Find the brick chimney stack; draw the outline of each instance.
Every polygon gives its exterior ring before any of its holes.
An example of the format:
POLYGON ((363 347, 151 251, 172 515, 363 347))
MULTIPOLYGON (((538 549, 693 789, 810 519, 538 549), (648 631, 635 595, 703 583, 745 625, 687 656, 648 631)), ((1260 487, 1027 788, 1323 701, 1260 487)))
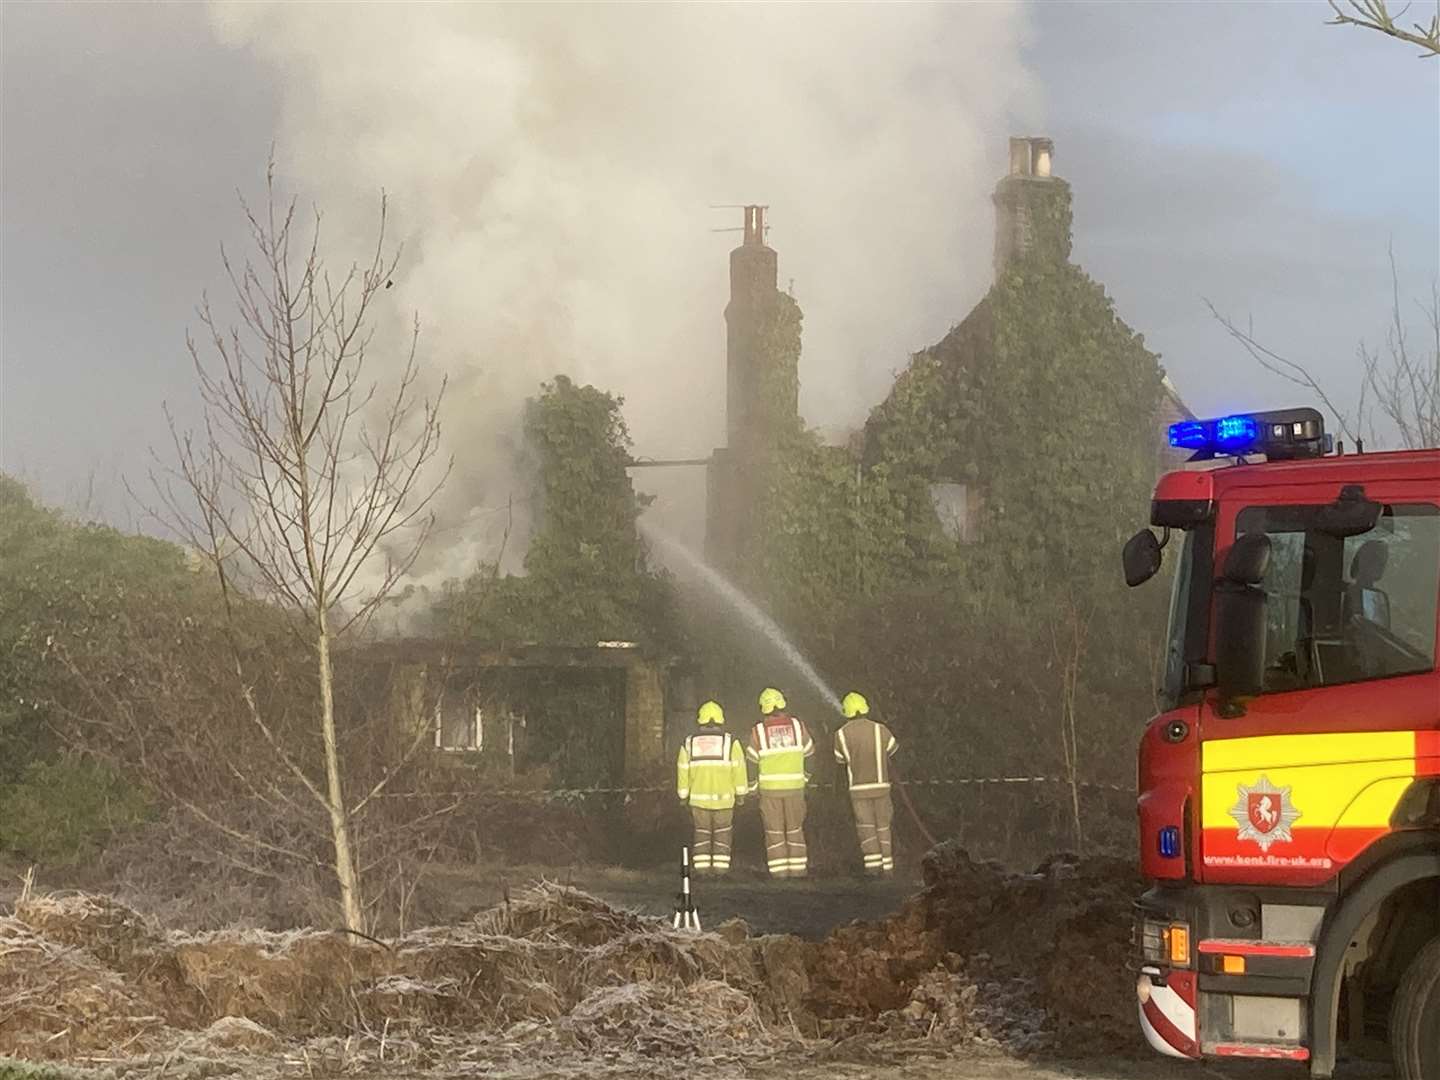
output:
POLYGON ((1013 260, 1034 254, 1062 261, 1068 260, 1071 246, 1070 188, 1067 182, 1052 173, 1054 142, 1049 137, 1012 137, 1009 141, 1009 171, 997 186, 993 198, 996 208, 994 267, 997 278, 1013 260))
POLYGON ((758 528, 754 513, 762 471, 775 439, 801 426, 798 409, 798 365, 800 350, 800 311, 792 297, 778 290, 778 256, 766 243, 766 206, 746 205, 744 211, 742 243, 730 252, 730 297, 724 312, 727 334, 726 446, 716 449, 708 472, 707 561, 727 572, 740 571, 743 555, 758 528))
POLYGON ((727 330, 727 444, 733 450, 747 451, 753 442, 763 403, 757 400, 765 362, 763 340, 766 318, 775 301, 778 290, 778 255, 765 242, 765 206, 744 206, 743 242, 730 253, 730 299, 725 311, 727 330))

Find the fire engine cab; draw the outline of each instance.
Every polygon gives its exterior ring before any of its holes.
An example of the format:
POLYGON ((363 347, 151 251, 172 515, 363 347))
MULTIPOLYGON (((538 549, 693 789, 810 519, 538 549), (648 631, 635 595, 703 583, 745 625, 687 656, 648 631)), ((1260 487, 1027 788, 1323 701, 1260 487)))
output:
POLYGON ((1137 903, 1138 999, 1141 1030, 1154 1050, 1176 1057, 1251 1057, 1308 1062, 1312 1077, 1331 1077, 1343 1039, 1347 1054, 1388 1043, 1399 1080, 1440 1079, 1440 578, 1440 450, 1370 453, 1339 452, 1314 409, 1294 409, 1172 424, 1170 444, 1194 452, 1190 465, 1158 481, 1150 524, 1124 546, 1126 583, 1135 587, 1158 573, 1168 548, 1172 591, 1160 707, 1140 741, 1138 806, 1141 869, 1151 887, 1137 903))

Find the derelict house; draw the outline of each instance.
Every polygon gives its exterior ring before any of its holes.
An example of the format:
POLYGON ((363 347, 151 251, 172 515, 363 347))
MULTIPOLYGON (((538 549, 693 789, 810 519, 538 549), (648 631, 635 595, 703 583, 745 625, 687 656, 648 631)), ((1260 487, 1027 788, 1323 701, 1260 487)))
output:
MULTIPOLYGON (((1117 417, 1103 446, 1086 431, 1052 426, 1046 437, 1063 445, 1063 488, 1079 499, 1121 456, 1135 464, 1129 482, 1146 484, 1181 460, 1159 437, 1166 423, 1191 416, 1142 339, 1119 319, 1103 289, 1071 262, 1071 186, 1053 172, 1054 144, 1049 138, 1011 138, 1008 171, 995 188, 994 286, 942 339, 917 353, 848 445, 824 448, 861 473, 884 466, 890 475, 904 477, 918 494, 905 513, 928 519, 922 524, 961 544, 983 543, 987 520, 1009 500, 1058 497, 995 456, 994 433, 1087 395, 1113 395, 1117 417), (1042 325, 1044 335, 1016 333, 1042 325)), ((676 657, 653 655, 631 641, 573 645, 401 639, 365 646, 364 660, 392 671, 395 713, 406 731, 427 728, 435 755, 493 776, 535 779, 560 787, 619 784, 653 776, 667 764, 675 730, 687 724, 699 699, 676 657), (559 737, 574 724, 548 715, 570 685, 607 704, 586 716, 583 746, 559 737)), ((704 465, 706 472, 706 561, 743 580, 751 540, 764 525, 758 512, 767 458, 782 437, 805 430, 799 411, 800 307, 778 287, 778 253, 767 244, 766 206, 745 206, 742 243, 729 254, 725 442, 708 460, 653 464, 704 465)))

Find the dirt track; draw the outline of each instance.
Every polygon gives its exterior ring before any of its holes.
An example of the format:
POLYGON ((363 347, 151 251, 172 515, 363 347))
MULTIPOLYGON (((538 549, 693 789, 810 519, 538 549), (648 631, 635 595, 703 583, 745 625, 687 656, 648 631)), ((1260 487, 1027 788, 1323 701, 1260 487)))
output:
MULTIPOLYGON (((719 880, 697 879, 694 883, 695 901, 707 929, 733 918, 743 919, 755 933, 785 933, 816 941, 837 927, 856 920, 879 920, 894 912, 921 887, 918 876, 910 874, 883 881, 835 877, 773 882, 763 877, 741 873, 719 880)), ((617 906, 668 919, 672 913, 679 882, 673 873, 599 869, 558 870, 554 868, 529 867, 489 873, 470 867, 437 870, 457 908, 486 909, 502 901, 506 887, 513 889, 543 878, 580 888, 617 906)))
MULTIPOLYGON (((724 1067, 704 1073, 704 1080, 1306 1080, 1308 1072, 1303 1066, 1267 1063, 1192 1063, 1168 1062, 1156 1057, 1114 1062, 1092 1061, 1039 1064, 1002 1055, 970 1052, 961 1057, 894 1064, 825 1063, 821 1065, 798 1063, 732 1071, 724 1067)), ((1385 1065, 1362 1063, 1341 1066, 1334 1080, 1386 1080, 1393 1075, 1385 1065)), ((674 1068, 661 1065, 652 1071, 607 1074, 608 1080, 655 1080, 676 1075, 674 1068)), ((395 1073, 362 1078, 358 1080, 398 1080, 395 1073)), ((493 1080, 505 1080, 498 1073, 493 1080)))
MULTIPOLYGON (((1067 1064, 1040 1065, 1001 1056, 970 1055, 958 1059, 875 1068, 845 1065, 829 1066, 823 1070, 799 1069, 783 1073, 792 1080, 860 1080, 861 1076, 875 1080, 1305 1080, 1309 1073, 1301 1066, 1256 1063, 1230 1064, 1167 1062, 1158 1058, 1110 1063, 1089 1061, 1067 1064)), ((1392 1075, 1387 1068, 1365 1064, 1340 1069, 1335 1080, 1382 1080, 1392 1075)), ((747 1075, 747 1080, 779 1080, 781 1073, 756 1072, 747 1075)))

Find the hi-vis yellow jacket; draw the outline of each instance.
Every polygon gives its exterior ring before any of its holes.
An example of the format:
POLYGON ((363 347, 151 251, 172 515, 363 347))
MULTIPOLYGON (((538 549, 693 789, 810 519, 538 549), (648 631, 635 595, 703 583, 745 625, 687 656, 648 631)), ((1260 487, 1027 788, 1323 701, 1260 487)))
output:
POLYGON ((748 775, 741 744, 729 734, 707 727, 687 737, 681 745, 677 760, 677 794, 680 799, 699 809, 721 810, 734 808, 737 797, 743 797, 748 789, 748 775))
POLYGON ((806 783, 804 760, 814 754, 814 744, 801 720, 778 711, 766 717, 755 725, 745 754, 757 764, 758 774, 757 787, 762 792, 803 791, 806 783))

